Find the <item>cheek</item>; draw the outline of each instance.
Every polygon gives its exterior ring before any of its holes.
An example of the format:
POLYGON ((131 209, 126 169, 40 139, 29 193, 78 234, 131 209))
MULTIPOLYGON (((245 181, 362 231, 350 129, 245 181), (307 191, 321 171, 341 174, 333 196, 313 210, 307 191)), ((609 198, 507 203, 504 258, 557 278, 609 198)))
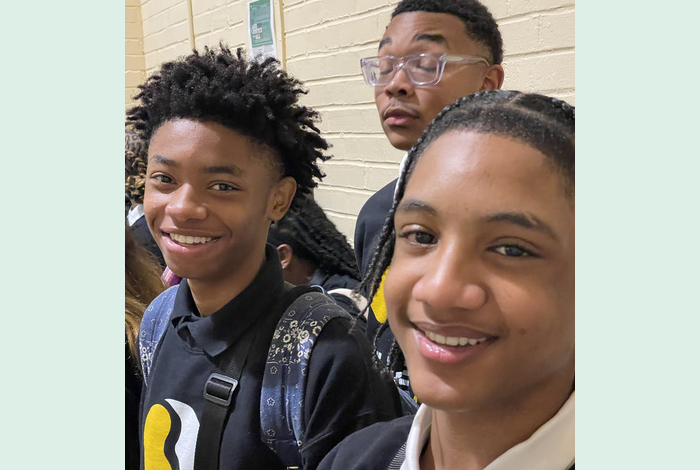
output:
POLYGON ((380 103, 384 98, 383 88, 381 87, 374 87, 374 92, 375 104, 376 102, 378 108, 380 107, 380 103))
POLYGON ((147 220, 152 217, 152 214, 156 211, 158 204, 156 195, 153 191, 149 191, 147 186, 144 194, 143 203, 144 213, 147 220))
POLYGON ((412 297, 412 293, 416 280, 411 270, 406 265, 394 260, 389 271, 386 276, 383 288, 384 297, 387 308, 387 315, 390 320, 394 317, 394 322, 398 321, 398 317, 404 314, 412 297))
POLYGON ((568 293, 559 289, 557 284, 553 283, 550 288, 544 289, 526 288, 520 286, 501 292, 498 298, 499 306, 504 315, 511 334, 520 341, 524 341, 530 346, 533 357, 538 355, 537 350, 544 355, 549 354, 543 345, 548 345, 560 355, 572 348, 574 343, 574 307, 573 302, 569 301, 568 293))

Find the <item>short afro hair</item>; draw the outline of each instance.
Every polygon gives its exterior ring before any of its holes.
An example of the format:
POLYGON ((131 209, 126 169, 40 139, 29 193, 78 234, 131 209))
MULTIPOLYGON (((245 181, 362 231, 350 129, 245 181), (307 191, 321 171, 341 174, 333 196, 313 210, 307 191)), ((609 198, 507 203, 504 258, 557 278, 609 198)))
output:
POLYGON ((159 127, 166 122, 178 119, 189 119, 202 122, 215 122, 239 133, 273 152, 283 168, 283 176, 291 176, 296 180, 299 193, 309 193, 317 184, 313 177, 320 179, 324 176, 316 161, 329 159, 321 152, 329 147, 315 124, 319 117, 317 112, 298 103, 299 95, 307 93, 301 87, 301 83, 281 69, 277 59, 247 60, 241 47, 234 53, 221 42, 218 49, 205 47, 202 53, 196 51, 185 57, 165 63, 139 87, 141 91, 134 97, 141 103, 128 111, 127 118, 148 142, 159 127))
POLYGON ((497 23, 485 5, 476 0, 402 0, 392 13, 391 18, 403 13, 418 12, 451 14, 461 19, 465 26, 466 33, 471 39, 487 48, 491 53, 491 64, 500 64, 503 59, 503 41, 497 23))

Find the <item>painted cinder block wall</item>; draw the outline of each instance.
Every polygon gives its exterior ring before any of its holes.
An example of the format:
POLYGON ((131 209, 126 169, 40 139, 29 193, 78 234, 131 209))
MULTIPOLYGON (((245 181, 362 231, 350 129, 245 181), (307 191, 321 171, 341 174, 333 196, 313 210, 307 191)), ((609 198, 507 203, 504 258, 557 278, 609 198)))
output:
MULTIPOLYGON (((390 146, 382 131, 373 99, 373 90, 363 83, 359 67, 360 57, 375 55, 380 39, 398 0, 275 0, 274 5, 278 56, 286 70, 304 82, 309 92, 302 101, 320 111, 322 118, 320 125, 323 135, 332 145, 330 152, 334 157, 322 166, 327 175, 315 192, 316 199, 343 233, 352 241, 356 215, 368 197, 396 176, 403 153, 390 146)), ((505 80, 503 88, 537 92, 554 96, 575 104, 574 60, 575 56, 575 3, 570 0, 483 0, 496 19, 503 35, 505 80)), ((130 34, 137 34, 137 25, 130 26, 130 18, 141 18, 143 73, 145 77, 163 62, 189 53, 192 48, 218 44, 222 40, 232 47, 247 47, 247 0, 127 0, 127 106, 137 71, 128 67, 137 63, 138 55, 129 48, 130 34)))
POLYGON ((138 91, 136 87, 146 78, 143 39, 143 33, 140 0, 126 0, 125 5, 126 10, 125 13, 125 108, 128 108, 132 103, 132 98, 138 91))

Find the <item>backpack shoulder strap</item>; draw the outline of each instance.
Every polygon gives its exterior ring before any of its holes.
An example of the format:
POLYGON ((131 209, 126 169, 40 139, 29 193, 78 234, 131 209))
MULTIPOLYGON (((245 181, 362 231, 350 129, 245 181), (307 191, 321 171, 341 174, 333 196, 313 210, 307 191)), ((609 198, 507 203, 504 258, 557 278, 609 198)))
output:
POLYGON ((156 348, 167 327, 168 321, 172 313, 173 308, 178 285, 169 288, 163 292, 153 300, 144 313, 140 326, 139 333, 139 357, 144 379, 144 384, 147 385, 148 377, 153 360, 156 348))
POLYGON ((350 315, 336 305, 333 300, 318 292, 306 292, 296 298, 279 320, 271 341, 263 379, 260 404, 261 418, 261 438, 278 456, 287 467, 301 467, 300 447, 303 443, 305 427, 303 415, 307 370, 313 347, 324 326, 333 318, 344 316, 351 320, 350 315))

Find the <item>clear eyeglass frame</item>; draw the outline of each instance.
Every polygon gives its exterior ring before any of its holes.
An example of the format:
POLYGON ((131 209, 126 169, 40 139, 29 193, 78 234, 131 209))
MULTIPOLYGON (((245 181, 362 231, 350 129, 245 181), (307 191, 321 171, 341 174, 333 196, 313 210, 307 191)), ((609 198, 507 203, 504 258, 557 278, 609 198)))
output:
POLYGON ((418 86, 428 86, 438 84, 442 77, 446 63, 470 65, 482 63, 488 66, 492 64, 484 57, 466 55, 446 54, 439 55, 426 53, 397 57, 390 55, 361 58, 360 63, 365 83, 371 86, 386 86, 391 82, 399 70, 403 69, 412 83, 418 86), (426 60, 435 60, 434 66, 434 72, 426 69, 425 74, 432 78, 425 80, 417 79, 413 74, 420 74, 421 62, 426 60), (392 66, 390 73, 382 73, 380 64, 390 62, 392 66))

